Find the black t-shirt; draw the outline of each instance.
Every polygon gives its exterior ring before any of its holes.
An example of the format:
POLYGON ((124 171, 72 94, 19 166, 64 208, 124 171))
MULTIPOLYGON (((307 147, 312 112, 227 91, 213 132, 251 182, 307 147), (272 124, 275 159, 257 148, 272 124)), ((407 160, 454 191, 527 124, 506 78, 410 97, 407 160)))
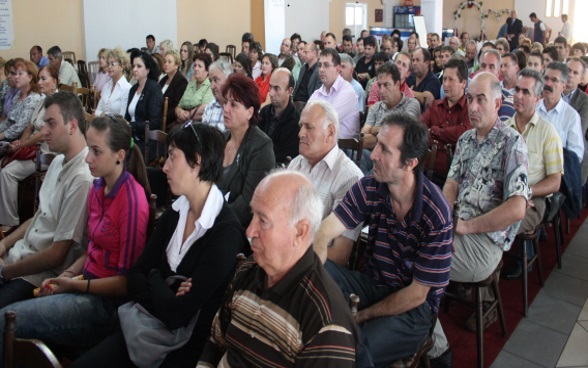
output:
POLYGON ((308 90, 308 86, 310 78, 314 72, 318 64, 318 61, 308 70, 308 64, 303 65, 306 69, 304 75, 300 81, 300 85, 294 97, 293 101, 300 101, 307 102, 310 97, 310 94, 308 90))
MULTIPOLYGON (((371 78, 375 77, 376 74, 375 61, 373 57, 371 59, 367 64, 365 60, 365 55, 357 61, 356 65, 355 70, 357 74, 365 73, 367 72, 371 78)), ((364 89, 365 89, 368 79, 364 80, 358 80, 361 84, 364 89)))

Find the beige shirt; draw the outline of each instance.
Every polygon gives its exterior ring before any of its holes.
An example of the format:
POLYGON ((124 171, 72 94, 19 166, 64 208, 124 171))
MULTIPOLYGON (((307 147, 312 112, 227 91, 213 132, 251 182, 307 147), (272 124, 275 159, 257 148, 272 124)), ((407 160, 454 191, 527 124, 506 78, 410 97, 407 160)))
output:
POLYGON ((68 162, 64 164, 64 155, 58 155, 53 161, 49 167, 39 193, 39 207, 32 220, 23 239, 19 240, 9 251, 5 258, 7 264, 15 263, 36 252, 50 247, 56 241, 73 240, 74 244, 70 248, 63 264, 53 269, 36 274, 22 277, 27 281, 38 287, 45 278, 55 277, 72 264, 80 254, 81 250, 80 244, 85 231, 87 220, 87 198, 93 179, 85 160, 89 149, 86 147, 68 162))

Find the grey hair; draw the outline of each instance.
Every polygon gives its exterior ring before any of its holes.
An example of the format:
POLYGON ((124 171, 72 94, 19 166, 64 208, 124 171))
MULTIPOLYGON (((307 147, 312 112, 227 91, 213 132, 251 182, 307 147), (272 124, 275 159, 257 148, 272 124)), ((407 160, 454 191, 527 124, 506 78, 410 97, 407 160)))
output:
POLYGON ((217 69, 221 71, 224 75, 226 77, 227 77, 233 73, 233 68, 231 63, 225 59, 223 58, 218 58, 220 59, 212 63, 209 67, 209 73, 217 69))
POLYGON ((502 63, 502 58, 500 54, 497 50, 493 49, 489 49, 489 50, 484 51, 481 56, 482 59, 486 54, 491 54, 497 57, 499 65, 499 67, 502 63))
POLYGON ((324 115, 323 120, 321 125, 324 132, 328 127, 331 123, 335 129, 335 141, 339 140, 338 139, 339 127, 339 121, 337 112, 334 108, 329 102, 322 100, 317 100, 309 102, 305 107, 304 110, 309 109, 313 106, 318 106, 322 111, 324 115))
POLYGON ((345 62, 347 63, 353 68, 355 67, 355 63, 349 54, 345 53, 341 53, 343 54, 340 54, 341 59, 341 63, 345 62))
POLYGON ((473 78, 472 82, 478 79, 482 76, 486 75, 490 76, 491 84, 490 82, 490 87, 493 99, 497 99, 502 98, 502 86, 500 81, 496 76, 489 72, 482 72, 478 74, 473 78))
POLYGON ((305 220, 309 221, 311 240, 314 240, 314 237, 320 226, 322 220, 323 208, 323 203, 316 189, 306 175, 294 170, 280 169, 274 169, 263 181, 268 181, 275 177, 285 175, 294 175, 305 179, 306 183, 298 187, 295 192, 290 206, 289 221, 289 226, 294 226, 300 221, 305 220))
POLYGON ((567 83, 569 75, 568 67, 565 63, 556 61, 553 61, 547 65, 546 69, 550 69, 558 71, 562 72, 561 73, 561 78, 563 83, 567 83))
POLYGON ((543 88, 545 84, 545 80, 541 73, 533 69, 527 67, 519 71, 518 75, 519 79, 520 77, 533 78, 535 81, 534 93, 536 97, 537 96, 541 95, 543 88))
POLYGON ((159 44, 161 45, 161 44, 165 45, 166 49, 166 50, 173 49, 174 49, 174 42, 169 39, 167 39, 163 41, 159 44))

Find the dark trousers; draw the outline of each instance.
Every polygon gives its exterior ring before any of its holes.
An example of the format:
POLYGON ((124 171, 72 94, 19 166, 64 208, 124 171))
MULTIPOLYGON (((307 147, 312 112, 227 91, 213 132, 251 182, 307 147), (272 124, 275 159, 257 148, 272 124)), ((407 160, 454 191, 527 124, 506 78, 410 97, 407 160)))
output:
POLYGON ((16 279, 8 281, 0 286, 0 309, 5 307, 13 303, 33 298, 34 297, 33 292, 35 286, 28 282, 22 279, 16 279))

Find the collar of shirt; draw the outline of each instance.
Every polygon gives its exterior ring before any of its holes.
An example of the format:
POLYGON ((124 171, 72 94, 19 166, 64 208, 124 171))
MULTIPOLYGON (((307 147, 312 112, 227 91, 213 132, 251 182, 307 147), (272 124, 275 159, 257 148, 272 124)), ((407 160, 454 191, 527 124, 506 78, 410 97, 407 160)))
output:
POLYGON ((562 93, 562 98, 563 98, 565 102, 569 104, 570 102, 577 90, 577 88, 576 88, 573 90, 567 95, 563 92, 562 93))
POLYGON ((460 106, 462 110, 466 108, 467 103, 467 99, 465 94, 464 94, 457 103, 450 107, 449 106, 447 97, 441 100, 437 100, 434 102, 438 105, 443 105, 448 111, 456 106, 460 106))
POLYGON ((537 110, 538 109, 543 111, 547 114, 553 114, 551 113, 561 114, 563 111, 564 106, 562 105, 566 103, 562 98, 561 98, 553 109, 549 111, 547 109, 544 100, 544 98, 542 98, 539 103, 536 109, 537 110))
POLYGON ((525 126, 525 131, 521 132, 520 132, 516 123, 516 114, 512 117, 503 123, 506 125, 512 128, 522 135, 527 131, 529 124, 533 126, 536 126, 538 122, 539 118, 539 116, 537 112, 535 112, 531 118, 525 126))
POLYGON ((284 297, 290 293, 300 281, 300 280, 313 265, 314 259, 314 251, 311 245, 305 253, 284 277, 269 289, 265 289, 265 281, 267 276, 264 270, 260 267, 258 268, 256 276, 260 290, 262 295, 266 293, 274 294, 280 297, 284 297))
MULTIPOLYGON (((416 176, 416 182, 415 180, 416 190, 414 200, 412 206, 404 220, 405 223, 410 223, 406 220, 417 222, 420 222, 422 215, 423 203, 422 205, 423 195, 423 190, 424 182, 422 169, 416 176)), ((385 183, 378 182, 376 190, 376 193, 386 201, 390 195, 387 184, 385 183)))
POLYGON ((342 87, 343 83, 347 83, 339 74, 336 79, 330 88, 329 92, 327 94, 326 90, 326 86, 323 84, 319 90, 319 94, 320 93, 324 96, 329 96, 339 91, 342 87))
MULTIPOLYGON (((213 184, 203 207, 201 215, 195 222, 196 227, 194 231, 198 230, 199 226, 205 231, 211 228, 216 218, 221 211, 224 200, 222 193, 215 184, 213 184)), ((172 208, 177 212, 187 212, 190 208, 190 204, 188 200, 185 196, 181 196, 172 204, 172 208)))
MULTIPOLYGON (((503 124, 499 117, 492 128, 484 139, 479 144, 483 144, 488 141, 491 144, 493 144, 497 136, 499 128, 500 128, 504 125, 503 124)), ((474 141, 476 145, 478 145, 477 132, 478 131, 474 128, 475 132, 470 137, 470 139, 474 141)))
MULTIPOLYGON (((115 197, 122 186, 127 180, 129 180, 130 175, 126 170, 124 168, 119 178, 113 187, 108 194, 105 195, 105 198, 113 198, 115 197)), ((103 177, 96 179, 94 182, 94 189, 97 190, 101 188, 106 186, 106 182, 105 181, 103 177)))
POLYGON ((66 162, 65 157, 62 163, 62 173, 66 172, 69 168, 73 166, 77 166, 79 163, 79 161, 85 161, 85 159, 88 153, 89 149, 87 146, 83 149, 70 160, 66 162))

